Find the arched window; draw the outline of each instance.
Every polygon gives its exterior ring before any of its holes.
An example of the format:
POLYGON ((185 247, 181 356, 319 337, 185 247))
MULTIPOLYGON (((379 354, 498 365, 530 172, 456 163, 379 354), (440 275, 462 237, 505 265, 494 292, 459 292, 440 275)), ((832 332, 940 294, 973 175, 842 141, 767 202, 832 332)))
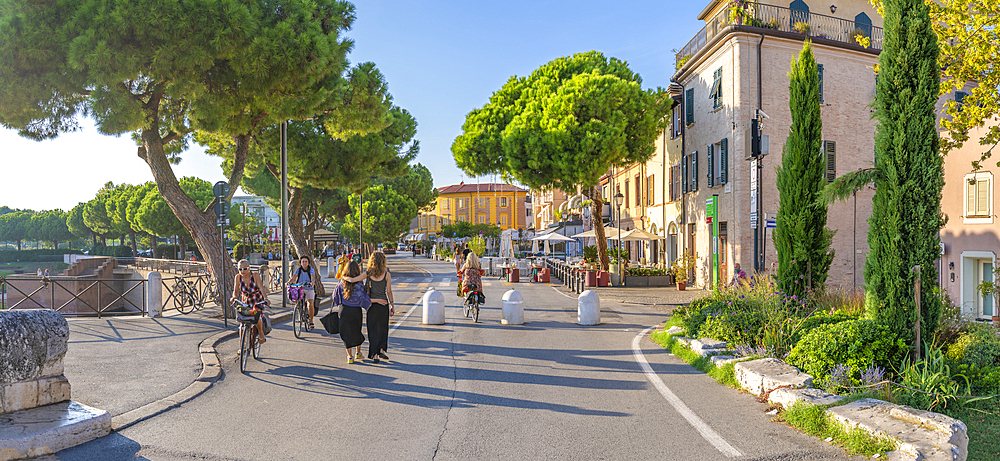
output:
POLYGON ((789 26, 791 31, 803 31, 796 27, 796 23, 803 23, 808 25, 809 21, 809 6, 802 0, 794 0, 790 5, 791 12, 790 13, 790 21, 789 26))
POLYGON ((855 30, 854 34, 857 35, 859 34, 870 38, 871 36, 872 23, 870 17, 866 13, 862 12, 855 17, 855 30))

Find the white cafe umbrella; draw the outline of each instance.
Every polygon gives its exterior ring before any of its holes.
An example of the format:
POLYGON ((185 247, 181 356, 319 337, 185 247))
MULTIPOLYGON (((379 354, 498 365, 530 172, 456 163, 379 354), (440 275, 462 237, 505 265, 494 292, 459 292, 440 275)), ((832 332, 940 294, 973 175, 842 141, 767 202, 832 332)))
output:
MULTIPOLYGON (((637 241, 656 240, 660 238, 659 236, 646 232, 640 229, 633 229, 622 234, 621 241, 637 241)), ((618 240, 617 233, 608 237, 609 239, 614 240, 618 240)))

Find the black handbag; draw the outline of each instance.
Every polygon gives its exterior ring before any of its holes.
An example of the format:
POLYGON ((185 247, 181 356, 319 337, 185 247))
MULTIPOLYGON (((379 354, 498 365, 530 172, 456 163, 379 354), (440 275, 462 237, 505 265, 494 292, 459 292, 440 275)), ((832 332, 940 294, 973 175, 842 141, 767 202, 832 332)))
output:
POLYGON ((323 325, 325 330, 330 334, 339 334, 339 314, 336 308, 331 308, 331 311, 326 315, 320 319, 323 325))

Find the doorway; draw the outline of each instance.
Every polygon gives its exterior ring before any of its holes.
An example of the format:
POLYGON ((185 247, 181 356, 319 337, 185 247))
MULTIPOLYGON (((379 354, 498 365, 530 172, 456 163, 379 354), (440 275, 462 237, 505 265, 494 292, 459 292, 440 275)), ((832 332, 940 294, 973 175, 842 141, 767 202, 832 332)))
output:
POLYGON ((961 301, 963 313, 970 314, 976 317, 989 319, 994 315, 998 315, 996 307, 996 300, 994 295, 984 295, 977 289, 982 282, 994 282, 996 278, 996 258, 992 251, 966 251, 961 253, 961 301))

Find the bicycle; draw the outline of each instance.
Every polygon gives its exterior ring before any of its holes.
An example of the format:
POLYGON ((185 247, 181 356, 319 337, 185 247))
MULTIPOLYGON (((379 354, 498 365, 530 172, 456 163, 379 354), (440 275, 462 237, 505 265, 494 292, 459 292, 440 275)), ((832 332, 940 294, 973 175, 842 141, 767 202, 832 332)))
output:
POLYGON ((191 313, 194 309, 203 307, 203 302, 197 293, 194 287, 194 283, 183 279, 181 276, 174 276, 174 287, 172 291, 175 307, 180 313, 185 314, 191 313))
POLYGON ((259 359, 261 345, 257 339, 258 330, 256 326, 260 317, 262 308, 264 302, 257 303, 252 306, 237 299, 233 301, 237 311, 237 319, 240 323, 239 332, 239 340, 240 348, 238 354, 238 359, 240 363, 240 372, 244 374, 250 355, 255 359, 259 359))
MULTIPOLYGON (((300 340, 302 329, 308 331, 308 323, 309 323, 307 302, 302 294, 300 294, 293 311, 293 332, 296 338, 300 340)), ((288 287, 306 287, 306 284, 293 284, 288 287)))
POLYGON ((275 292, 280 290, 282 277, 281 276, 281 266, 276 266, 270 269, 269 284, 269 292, 275 292))
POLYGON ((209 278, 209 280, 205 285, 200 294, 200 304, 203 306, 210 301, 222 306, 222 297, 217 284, 214 279, 209 278))
POLYGON ((483 294, 476 285, 471 285, 470 290, 466 296, 466 299, 463 305, 466 319, 472 314, 474 323, 478 323, 480 308, 480 304, 484 298, 483 294))

